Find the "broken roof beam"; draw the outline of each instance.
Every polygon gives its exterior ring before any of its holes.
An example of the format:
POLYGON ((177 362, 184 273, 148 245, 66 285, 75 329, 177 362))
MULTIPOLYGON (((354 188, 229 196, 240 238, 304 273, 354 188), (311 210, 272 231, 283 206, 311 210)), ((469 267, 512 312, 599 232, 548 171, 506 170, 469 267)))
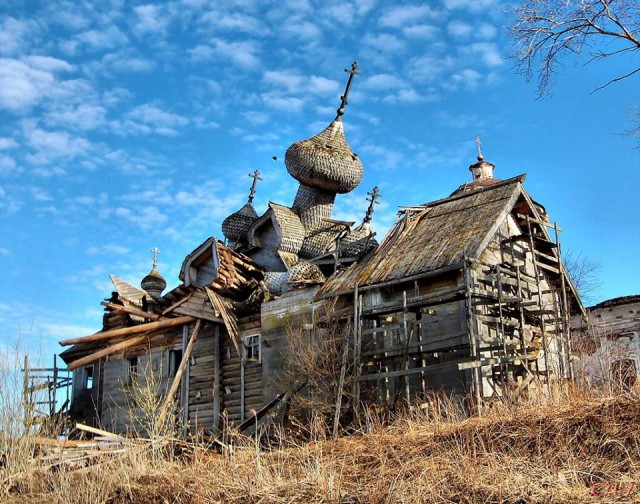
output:
POLYGON ((133 306, 119 305, 104 301, 100 304, 111 310, 118 311, 123 311, 128 314, 141 317, 150 320, 157 320, 161 318, 159 315, 149 312, 143 310, 139 308, 133 306))
POLYGON ((183 316, 175 318, 157 321, 128 327, 99 332, 92 335, 60 341, 60 345, 65 346, 98 341, 105 341, 115 337, 124 336, 146 332, 186 324, 196 320, 196 317, 190 316, 183 316))
POLYGON ((68 364, 68 370, 72 370, 100 359, 101 358, 126 349, 133 346, 139 345, 147 341, 148 337, 146 334, 141 336, 138 336, 107 347, 98 351, 76 360, 68 364))

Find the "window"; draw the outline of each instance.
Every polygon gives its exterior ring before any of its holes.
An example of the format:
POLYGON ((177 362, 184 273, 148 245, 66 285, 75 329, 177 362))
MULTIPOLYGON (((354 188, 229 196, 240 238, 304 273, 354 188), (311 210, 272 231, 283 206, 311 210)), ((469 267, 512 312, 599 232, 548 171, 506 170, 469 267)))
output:
POLYGON ((257 334, 244 337, 245 356, 247 360, 260 362, 260 335, 257 334))
POLYGON ((89 390, 93 389, 94 381, 94 366, 86 366, 83 371, 84 375, 84 389, 89 390))
POLYGON ((182 349, 178 349, 174 350, 169 350, 169 376, 171 377, 176 375, 179 367, 181 363, 183 355, 182 349))
POLYGON ((132 385, 136 379, 137 375, 138 367, 138 357, 128 358, 128 372, 127 381, 128 385, 132 385))

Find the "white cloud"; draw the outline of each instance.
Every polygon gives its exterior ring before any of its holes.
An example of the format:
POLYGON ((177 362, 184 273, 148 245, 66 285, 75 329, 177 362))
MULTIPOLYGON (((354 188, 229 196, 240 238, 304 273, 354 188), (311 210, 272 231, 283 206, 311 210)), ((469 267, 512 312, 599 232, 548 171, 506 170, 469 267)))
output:
POLYGON ((178 129, 190 123, 185 117, 169 112, 164 111, 155 105, 148 103, 137 107, 125 115, 125 121, 112 121, 112 126, 119 134, 149 134, 153 132, 160 135, 169 136, 174 136, 179 134, 178 129))
POLYGON ((24 63, 14 59, 8 59, 0 58, 0 107, 6 108, 10 110, 19 110, 28 108, 38 103, 47 93, 53 86, 55 78, 52 73, 32 68, 24 63))
POLYGON ((74 129, 87 130, 98 128, 104 124, 107 111, 104 107, 100 106, 83 104, 76 107, 70 106, 65 107, 46 113, 45 118, 45 122, 50 126, 63 126, 74 129))
POLYGON ((35 32, 37 28, 37 24, 33 21, 19 20, 8 15, 0 24, 0 55, 13 55, 25 52, 35 37, 35 32))
POLYGON ((115 244, 107 244, 99 246, 92 246, 87 249, 87 254, 92 255, 125 255, 130 253, 130 249, 124 246, 115 244))
POLYGON ((405 42, 394 35, 386 33, 381 33, 377 35, 368 34, 363 38, 363 42, 368 46, 373 48, 378 51, 386 54, 399 52, 405 48, 405 42))
POLYGON ((476 42, 467 47, 472 54, 479 56, 484 64, 491 67, 495 67, 503 65, 504 61, 495 43, 483 42, 476 42))
POLYGON ((0 150, 4 150, 14 148, 18 146, 18 144, 14 139, 10 138, 0 137, 0 150))
POLYGON ((464 39, 469 37, 473 30, 472 26, 465 22, 458 20, 454 20, 449 22, 447 26, 447 31, 452 37, 460 39, 464 39))
POLYGON ((35 126, 29 121, 24 123, 23 127, 23 131, 26 143, 37 152, 26 157, 31 162, 37 164, 45 164, 59 158, 70 159, 87 154, 91 148, 91 143, 87 140, 83 138, 73 136, 67 132, 63 131, 46 131, 35 126))
POLYGON ((377 91, 405 87, 405 82, 395 75, 389 74, 376 74, 368 77, 362 85, 362 89, 377 91))
POLYGON ((239 12, 226 13, 215 10, 203 15, 202 19, 217 28, 224 30, 247 33, 253 36, 262 36, 269 35, 270 31, 258 18, 239 12))
POLYGON ((142 229, 149 229, 161 226, 168 220, 167 215, 163 213, 155 206, 147 206, 134 210, 136 211, 123 207, 118 207, 114 212, 115 216, 126 220, 142 229))
POLYGON ((39 202, 52 201, 53 199, 44 189, 37 187, 30 187, 29 190, 33 199, 39 202))
POLYGON ((280 96, 269 93, 262 94, 262 99, 266 106, 273 109, 289 112, 295 112, 301 110, 304 104, 302 99, 295 97, 288 97, 280 96))
POLYGON ((476 30, 476 37, 484 39, 490 39, 495 37, 497 33, 496 27, 487 23, 481 23, 476 30))
POLYGON ((0 255, 5 256, 11 256, 12 254, 12 253, 9 249, 4 247, 0 247, 0 255))
POLYGON ((48 72, 73 71, 74 66, 65 61, 57 58, 46 56, 26 56, 23 60, 33 68, 34 68, 48 72))
POLYGON ((96 29, 85 31, 77 35, 74 39, 77 43, 91 50, 100 50, 111 49, 125 44, 128 40, 125 34, 118 28, 114 24, 102 29, 96 29))
POLYGON ((0 175, 6 176, 12 174, 16 169, 16 165, 15 160, 11 157, 0 154, 0 175))
POLYGON ((434 19, 440 17, 440 14, 427 5, 405 5, 390 8, 383 12, 379 20, 379 25, 383 27, 400 28, 407 26, 414 25, 424 19, 434 19))
POLYGON ((444 4, 446 8, 451 10, 458 9, 474 12, 476 12, 487 9, 494 6, 494 5, 498 5, 498 0, 444 0, 444 4))
POLYGON ((297 38, 303 41, 310 42, 316 42, 320 40, 322 36, 322 31, 318 26, 308 21, 297 22, 293 21, 294 22, 287 22, 283 27, 282 32, 290 37, 297 38))
POLYGON ((422 101, 424 98, 416 91, 413 88, 407 87, 402 89, 401 89, 395 93, 385 96, 382 101, 389 103, 416 103, 422 101))
POLYGON ((403 33, 407 38, 418 39, 432 39, 436 37, 440 34, 440 28, 436 26, 427 24, 417 24, 419 25, 410 26, 403 28, 403 33))
POLYGON ((259 50, 256 44, 250 41, 234 42, 230 42, 217 38, 211 40, 209 45, 199 45, 188 51, 189 55, 196 61, 209 61, 215 56, 219 56, 232 62, 238 66, 247 69, 258 67, 261 63, 256 54, 259 50))
POLYGON ((163 32, 166 28, 170 20, 166 12, 161 12, 161 6, 148 4, 135 7, 134 8, 137 19, 133 29, 139 34, 163 32))

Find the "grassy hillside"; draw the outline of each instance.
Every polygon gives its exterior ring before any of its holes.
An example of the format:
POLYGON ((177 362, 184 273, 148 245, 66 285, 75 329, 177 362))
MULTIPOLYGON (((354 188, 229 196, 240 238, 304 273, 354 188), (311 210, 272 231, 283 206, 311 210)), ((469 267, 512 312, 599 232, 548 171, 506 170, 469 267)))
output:
POLYGON ((36 463, 19 475, 11 475, 7 465, 1 470, 4 498, 10 502, 72 503, 77 502, 141 502, 240 503, 255 502, 410 503, 481 502, 504 503, 575 502, 640 502, 640 400, 632 395, 598 398, 575 393, 548 404, 497 405, 481 418, 463 419, 448 405, 412 412, 384 422, 369 416, 360 431, 332 442, 316 431, 312 441, 298 442, 279 440, 259 449, 251 440, 239 440, 221 452, 194 445, 182 456, 159 457, 147 448, 131 448, 119 454, 100 458, 97 464, 39 470, 36 463))

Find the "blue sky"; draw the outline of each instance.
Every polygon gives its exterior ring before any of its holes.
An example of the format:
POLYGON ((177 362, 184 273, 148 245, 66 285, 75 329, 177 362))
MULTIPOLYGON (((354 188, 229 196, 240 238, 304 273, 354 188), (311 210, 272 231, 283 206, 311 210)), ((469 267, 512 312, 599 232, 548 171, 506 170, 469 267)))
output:
POLYGON ((184 256, 212 234, 221 237, 220 221, 245 202, 251 182, 247 174, 258 168, 263 174, 254 203, 261 213, 269 200, 291 205, 297 184, 285 171, 282 159, 289 144, 318 132, 333 119, 347 75, 342 71, 356 58, 363 73, 355 80, 344 120, 347 138, 366 166, 363 181, 353 193, 338 197, 335 218, 361 221, 366 208, 366 191, 378 184, 383 197, 372 222, 381 237, 393 222, 398 205, 412 205, 443 197, 471 178, 467 167, 476 160, 475 137, 482 137, 484 157, 496 165, 495 177, 506 178, 527 172, 526 188, 561 226, 563 247, 601 264, 602 286, 593 301, 640 292, 640 149, 621 133, 630 128, 630 107, 640 104, 639 78, 629 79, 592 94, 593 90, 638 62, 622 57, 588 65, 565 60, 550 98, 539 102, 535 86, 514 72, 504 4, 493 0, 446 0, 423 3, 394 3, 371 0, 312 1, 304 0, 215 2, 202 0, 178 0, 155 3, 112 0, 97 2, 0 0, 0 346, 9 346, 16 339, 46 355, 58 350, 57 340, 92 333, 100 328, 102 311, 99 302, 111 294, 110 272, 136 285, 152 266, 151 247, 160 248, 159 268, 171 288, 178 284, 177 274, 184 256))

